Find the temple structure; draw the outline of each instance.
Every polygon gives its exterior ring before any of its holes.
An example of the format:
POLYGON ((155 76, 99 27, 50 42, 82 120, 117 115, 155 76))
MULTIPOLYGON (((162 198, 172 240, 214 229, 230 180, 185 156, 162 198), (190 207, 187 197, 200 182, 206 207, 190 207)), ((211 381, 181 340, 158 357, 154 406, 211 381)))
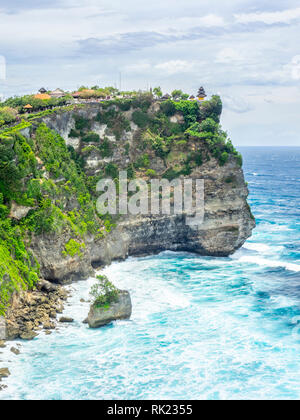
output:
POLYGON ((37 99, 43 100, 47 100, 51 99, 51 96, 49 94, 45 93, 43 94, 38 94, 34 95, 34 98, 37 99))
POLYGON ((207 96, 203 87, 200 87, 198 91, 197 97, 200 101, 204 100, 207 96))
POLYGON ((30 112, 32 111, 33 107, 29 104, 25 105, 24 108, 25 112, 31 113, 30 112))
POLYGON ((170 99, 171 97, 168 93, 164 95, 161 99, 162 100, 164 100, 165 101, 170 99))
POLYGON ((61 89, 57 88, 57 89, 51 92, 50 91, 50 96, 53 98, 61 98, 65 96, 64 90, 63 92, 61 89))

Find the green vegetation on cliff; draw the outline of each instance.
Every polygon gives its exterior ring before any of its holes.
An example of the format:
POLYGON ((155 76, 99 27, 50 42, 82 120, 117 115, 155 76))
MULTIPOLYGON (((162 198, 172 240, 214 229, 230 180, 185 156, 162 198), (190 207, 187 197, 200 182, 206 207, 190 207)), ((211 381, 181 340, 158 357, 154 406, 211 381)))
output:
POLYGON ((39 235, 65 232, 75 238, 66 243, 65 252, 67 256, 81 255, 81 251, 84 247, 83 237, 88 233, 96 235, 101 233, 101 227, 106 225, 96 216, 94 204, 85 182, 85 176, 78 167, 64 141, 59 135, 49 129, 45 124, 41 124, 37 129, 32 137, 28 139, 17 132, 12 133, 9 137, 0 137, 0 259, 0 315, 3 314, 13 291, 34 287, 39 277, 39 266, 28 250, 31 234, 39 235), (28 206, 28 215, 19 220, 8 216, 13 201, 18 206, 28 206))
POLYGON ((93 300, 93 305, 96 307, 109 308, 110 304, 118 300, 119 292, 117 288, 108 280, 107 276, 103 275, 97 275, 97 282, 91 289, 90 294, 93 300))

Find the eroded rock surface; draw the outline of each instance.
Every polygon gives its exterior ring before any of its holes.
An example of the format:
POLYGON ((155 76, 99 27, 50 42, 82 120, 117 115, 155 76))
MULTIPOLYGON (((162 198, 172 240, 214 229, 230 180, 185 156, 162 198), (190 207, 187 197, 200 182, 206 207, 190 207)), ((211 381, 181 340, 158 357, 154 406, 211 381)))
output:
POLYGON ((20 338, 26 340, 31 340, 37 336, 37 332, 42 329, 49 330, 54 329, 56 326, 55 321, 57 314, 62 312, 64 302, 67 298, 67 292, 60 286, 47 286, 47 283, 43 282, 38 286, 44 290, 29 291, 23 292, 18 295, 14 294, 11 305, 7 311, 5 336, 4 339, 9 340, 14 340, 20 338), (48 287, 52 290, 46 291, 42 288, 48 287))
MULTIPOLYGON (((188 251, 210 256, 227 256, 238 250, 251 235, 256 223, 247 202, 248 190, 242 169, 232 155, 224 165, 220 166, 219 161, 212 156, 194 168, 188 178, 204 179, 205 197, 205 214, 203 224, 195 230, 188 226, 184 215, 163 215, 123 216, 119 218, 116 228, 109 234, 99 240, 88 234, 84 239, 86 246, 82 256, 62 258, 65 243, 69 239, 65 233, 53 235, 40 235, 32 238, 30 247, 41 266, 41 274, 45 279, 62 284, 88 277, 93 274, 92 268, 108 264, 114 260, 135 256, 160 252, 165 250, 188 251)), ((98 104, 91 104, 77 110, 47 117, 42 120, 62 136, 69 145, 72 140, 69 136, 70 130, 75 128, 74 113, 93 122, 90 129, 99 135, 102 142, 105 137, 112 146, 112 156, 103 158, 92 148, 90 154, 82 156, 86 162, 85 172, 90 176, 94 176, 103 171, 108 163, 113 163, 120 169, 124 170, 140 156, 140 128, 131 120, 132 110, 122 113, 130 122, 131 132, 124 132, 118 141, 112 136, 106 124, 100 124, 94 120, 102 106, 98 104)), ((156 156, 154 152, 148 150, 150 162, 149 166, 160 177, 171 165, 180 164, 180 156, 186 154, 187 144, 179 145, 173 148, 167 159, 156 156)), ((189 141, 188 147, 189 151, 198 150, 204 157, 208 154, 207 146, 198 139, 189 141)), ((184 120, 180 114, 174 114, 172 124, 183 124, 184 120)), ((88 144, 84 143, 78 148, 78 154, 88 144)), ((154 112, 153 107, 159 105, 155 102, 149 112, 154 112)), ((71 207, 76 208, 75 201, 71 207)))
POLYGON ((120 290, 118 300, 110 305, 109 307, 97 307, 92 305, 89 312, 87 320, 90 328, 98 328, 102 326, 106 325, 115 320, 128 319, 130 318, 132 311, 132 305, 130 295, 128 291, 124 291, 120 290))

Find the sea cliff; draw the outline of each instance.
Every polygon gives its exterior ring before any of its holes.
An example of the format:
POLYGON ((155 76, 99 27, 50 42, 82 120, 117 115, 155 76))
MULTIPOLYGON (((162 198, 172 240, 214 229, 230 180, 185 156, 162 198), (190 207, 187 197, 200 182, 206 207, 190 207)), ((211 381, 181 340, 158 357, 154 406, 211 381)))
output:
POLYGON ((216 96, 202 103, 187 101, 154 101, 151 95, 140 95, 133 99, 73 106, 53 113, 48 112, 1 134, 1 226, 0 230, 1 264, 0 278, 1 286, 0 310, 3 316, 13 296, 20 295, 20 290, 34 290, 42 279, 57 284, 66 284, 92 275, 95 268, 105 265, 116 259, 124 259, 131 255, 143 255, 168 250, 189 251, 211 256, 227 256, 235 252, 251 234, 255 222, 247 202, 248 190, 243 174, 241 157, 236 151, 220 125, 222 106, 220 98, 216 96), (168 179, 181 178, 204 179, 205 198, 204 221, 197 230, 186 224, 185 215, 146 215, 104 216, 97 213, 95 205, 97 198, 96 183, 105 177, 117 178, 119 170, 126 170, 129 179, 140 178, 148 181, 155 177, 168 179))

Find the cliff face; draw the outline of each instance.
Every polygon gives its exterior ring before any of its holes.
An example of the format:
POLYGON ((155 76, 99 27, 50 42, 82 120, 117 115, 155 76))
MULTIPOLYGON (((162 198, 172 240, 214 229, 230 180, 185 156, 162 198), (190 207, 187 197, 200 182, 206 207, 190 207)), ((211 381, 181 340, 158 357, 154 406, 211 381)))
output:
POLYGON ((33 289, 40 278, 56 283, 66 283, 85 278, 92 274, 94 268, 131 255, 143 255, 168 250, 190 251, 209 256, 228 256, 240 247, 251 234, 255 222, 247 202, 248 191, 241 166, 241 159, 219 124, 222 106, 218 96, 201 104, 189 101, 159 103, 148 96, 143 95, 132 100, 80 105, 61 110, 33 119, 19 130, 11 131, 5 135, 1 134, 0 186, 0 315, 3 314, 13 292, 22 289, 33 289), (96 185, 99 180, 108 177, 117 178, 120 170, 126 170, 130 179, 141 178, 148 182, 153 178, 165 178, 169 180, 180 178, 204 179, 205 198, 204 220, 198 229, 192 229, 186 222, 185 215, 147 215, 110 217, 97 214, 94 207, 97 199, 96 185))
POLYGON ((68 282, 86 277, 91 274, 91 268, 107 264, 116 259, 123 259, 129 256, 145 255, 166 250, 195 252, 206 256, 227 256, 233 253, 242 246, 246 239, 250 236, 255 224, 246 201, 248 191, 244 181, 242 170, 231 161, 221 169, 216 170, 213 160, 199 173, 195 172, 192 176, 205 178, 205 214, 204 223, 196 230, 187 225, 184 215, 138 216, 129 216, 119 221, 116 228, 103 239, 97 240, 92 236, 85 237, 86 248, 84 254, 81 258, 75 257, 61 258, 62 253, 67 237, 58 235, 37 236, 33 239, 30 247, 40 263, 42 276, 49 280, 59 282, 68 282), (235 178, 235 188, 223 181, 228 175, 228 170, 235 178))
MULTIPOLYGON (((92 235, 86 235, 84 239, 86 246, 82 255, 64 258, 61 257, 65 243, 72 237, 65 233, 40 235, 32 237, 30 248, 41 265, 41 275, 51 281, 63 283, 86 277, 92 273, 92 267, 98 267, 117 259, 123 259, 129 256, 155 253, 165 250, 189 251, 209 256, 227 256, 235 252, 251 234, 255 222, 247 203, 248 189, 245 183, 242 169, 234 156, 229 155, 228 160, 221 166, 217 158, 211 156, 207 145, 197 139, 190 139, 188 143, 179 141, 172 145, 166 156, 158 156, 149 146, 141 145, 143 139, 140 127, 132 121, 133 109, 120 113, 128 121, 131 127, 116 134, 110 124, 103 124, 96 119, 101 107, 97 104, 91 104, 73 111, 51 116, 43 119, 44 123, 63 137, 67 145, 72 147, 83 162, 85 174, 94 179, 99 173, 103 173, 108 164, 123 170, 136 163, 140 156, 148 156, 147 168, 155 172, 158 177, 162 177, 171 167, 181 167, 185 162, 187 151, 197 151, 203 157, 201 165, 193 164, 188 178, 204 179, 205 197, 205 214, 203 224, 196 230, 186 224, 185 215, 131 216, 119 217, 115 228, 100 239, 92 235), (101 141, 105 140, 110 153, 103 157, 97 143, 83 141, 81 136, 76 137, 76 120, 90 121, 89 131, 98 135, 101 141)), ((184 118, 179 112, 168 118, 173 126, 184 124, 184 118)), ((154 102, 148 111, 148 115, 155 115, 159 106, 154 102)), ((145 178, 145 168, 137 168, 136 175, 145 178)))

